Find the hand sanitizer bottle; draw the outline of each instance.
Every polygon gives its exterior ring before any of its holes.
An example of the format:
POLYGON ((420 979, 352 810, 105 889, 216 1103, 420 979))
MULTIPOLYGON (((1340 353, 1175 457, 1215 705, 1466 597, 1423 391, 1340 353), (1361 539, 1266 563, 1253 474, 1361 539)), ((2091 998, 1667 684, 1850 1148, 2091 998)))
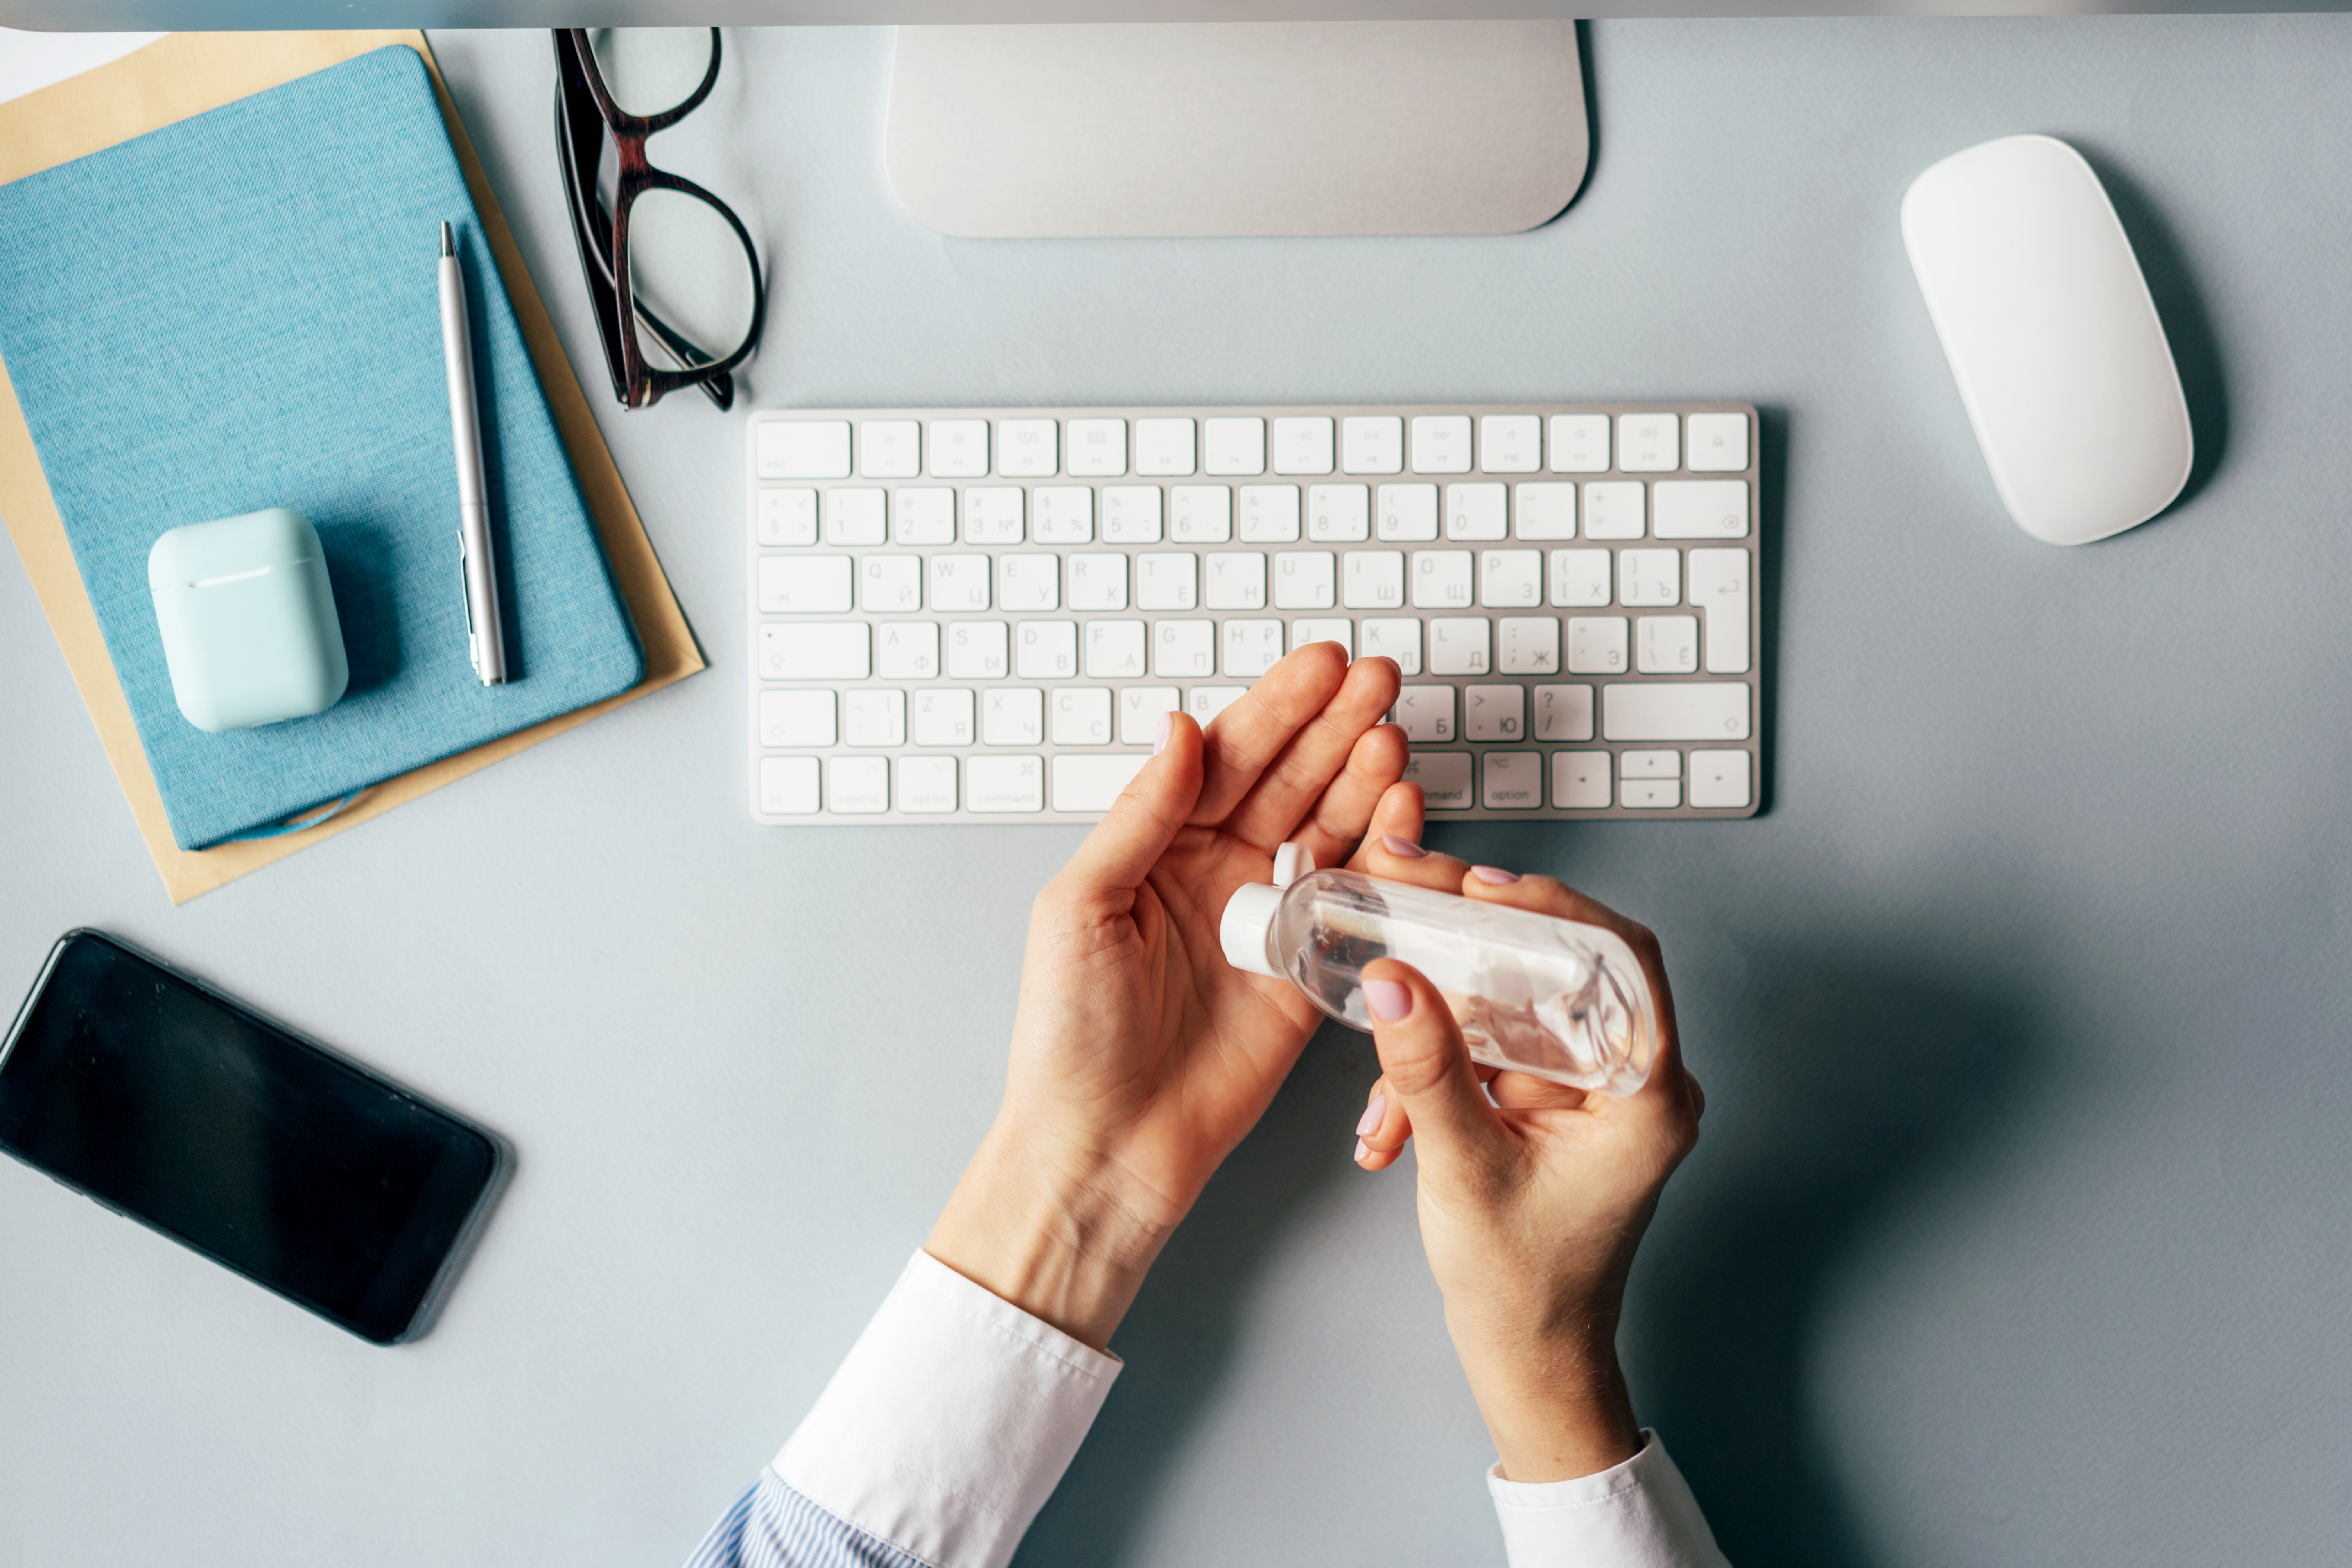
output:
POLYGON ((1394 958, 1419 969, 1445 995, 1475 1061, 1615 1096, 1630 1095, 1646 1080, 1659 1046, 1655 1005, 1638 959, 1622 937, 1597 927, 1338 869, 1317 870, 1303 846, 1286 842, 1276 856, 1273 884, 1245 884, 1232 896, 1222 918, 1221 941, 1227 962, 1243 970, 1292 982, 1324 1014, 1361 1031, 1371 1027, 1362 988, 1363 967, 1380 958, 1394 958))

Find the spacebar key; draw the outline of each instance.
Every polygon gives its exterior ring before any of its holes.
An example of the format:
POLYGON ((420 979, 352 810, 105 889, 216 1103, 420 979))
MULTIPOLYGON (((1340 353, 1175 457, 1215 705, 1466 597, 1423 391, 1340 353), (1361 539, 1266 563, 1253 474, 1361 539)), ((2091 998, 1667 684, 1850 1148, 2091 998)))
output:
POLYGON ((1602 736, 1609 742, 1746 740, 1749 732, 1749 689, 1746 683, 1705 683, 1693 682, 1620 683, 1602 687, 1602 736))
POLYGON ((1108 812, 1143 765, 1151 759, 1144 752, 1099 754, 1057 754, 1050 760, 1051 796, 1053 809, 1058 812, 1108 812))

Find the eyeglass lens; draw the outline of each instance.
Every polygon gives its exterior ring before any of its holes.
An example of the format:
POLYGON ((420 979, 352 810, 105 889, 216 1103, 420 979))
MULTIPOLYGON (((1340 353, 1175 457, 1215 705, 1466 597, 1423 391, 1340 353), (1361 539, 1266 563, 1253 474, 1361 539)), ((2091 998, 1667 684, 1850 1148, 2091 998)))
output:
POLYGON ((589 35, 597 67, 616 106, 625 114, 647 119, 675 108, 691 96, 709 71, 714 39, 708 27, 593 28, 589 35))
POLYGON ((668 324, 683 341, 640 332, 640 347, 649 363, 664 368, 690 369, 732 353, 752 330, 756 296, 751 258, 724 216, 710 204, 683 192, 658 188, 643 192, 630 208, 628 235, 630 284, 639 304, 668 324))

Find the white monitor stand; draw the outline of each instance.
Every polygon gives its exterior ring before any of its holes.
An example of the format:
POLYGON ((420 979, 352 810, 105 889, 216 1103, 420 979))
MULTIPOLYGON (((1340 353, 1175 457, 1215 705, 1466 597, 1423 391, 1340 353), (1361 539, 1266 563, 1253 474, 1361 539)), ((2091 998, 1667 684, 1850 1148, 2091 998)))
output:
POLYGON ((1528 230, 1561 213, 1585 179, 1591 136, 1575 22, 1531 21, 1190 23, 902 26, 898 34, 887 135, 887 168, 895 191, 919 222, 954 236, 990 237, 1492 234, 1528 230))

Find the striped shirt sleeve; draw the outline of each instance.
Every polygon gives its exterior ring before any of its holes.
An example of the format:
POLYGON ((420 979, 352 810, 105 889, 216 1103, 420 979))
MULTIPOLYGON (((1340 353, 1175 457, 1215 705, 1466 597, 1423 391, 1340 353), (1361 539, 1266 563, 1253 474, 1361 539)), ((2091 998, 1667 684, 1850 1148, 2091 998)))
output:
POLYGON ((772 1468, 763 1471, 757 1483, 718 1522, 687 1562, 686 1568, 929 1568, 919 1559, 862 1531, 820 1508, 784 1483, 772 1468))

